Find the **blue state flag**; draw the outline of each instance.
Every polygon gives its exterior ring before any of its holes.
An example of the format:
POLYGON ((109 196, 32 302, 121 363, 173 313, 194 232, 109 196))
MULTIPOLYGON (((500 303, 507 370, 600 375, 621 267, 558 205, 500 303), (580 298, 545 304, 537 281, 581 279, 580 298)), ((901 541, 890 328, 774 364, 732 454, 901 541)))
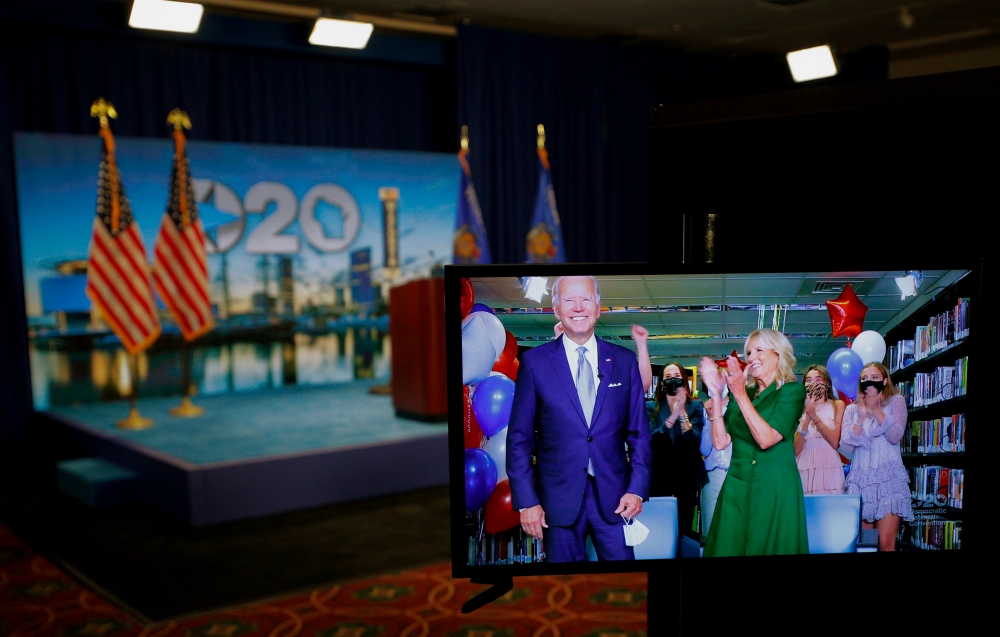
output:
POLYGON ((565 254, 560 221, 550 174, 547 152, 544 148, 539 148, 539 185, 533 215, 532 224, 527 236, 527 263, 565 263, 565 254))
POLYGON ((475 189, 472 182, 470 168, 467 160, 468 148, 463 148, 459 153, 459 158, 462 168, 454 240, 454 251, 453 262, 457 264, 488 264, 492 262, 485 226, 475 189))

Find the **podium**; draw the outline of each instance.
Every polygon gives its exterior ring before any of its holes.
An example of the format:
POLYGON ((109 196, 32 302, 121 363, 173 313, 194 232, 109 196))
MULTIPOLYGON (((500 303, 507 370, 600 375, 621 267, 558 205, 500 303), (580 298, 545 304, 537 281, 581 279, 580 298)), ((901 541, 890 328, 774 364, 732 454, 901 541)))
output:
POLYGON ((391 289, 389 303, 389 330, 392 351, 391 374, 392 398, 397 417, 430 422, 447 421, 447 407, 444 278, 432 278, 412 281, 391 289))

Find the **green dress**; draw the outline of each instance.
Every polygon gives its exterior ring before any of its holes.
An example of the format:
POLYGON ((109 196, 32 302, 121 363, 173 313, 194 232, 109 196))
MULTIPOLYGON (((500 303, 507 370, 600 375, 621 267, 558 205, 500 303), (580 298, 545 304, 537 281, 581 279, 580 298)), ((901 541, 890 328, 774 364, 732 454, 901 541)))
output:
POLYGON ((803 491, 794 453, 793 436, 804 408, 805 388, 798 382, 786 382, 779 388, 775 381, 757 395, 757 387, 748 387, 747 393, 760 416, 784 437, 780 442, 765 451, 757 444, 735 399, 730 401, 724 421, 733 443, 733 454, 729 471, 721 489, 704 551, 704 556, 726 556, 792 554, 808 553, 808 544, 803 491))

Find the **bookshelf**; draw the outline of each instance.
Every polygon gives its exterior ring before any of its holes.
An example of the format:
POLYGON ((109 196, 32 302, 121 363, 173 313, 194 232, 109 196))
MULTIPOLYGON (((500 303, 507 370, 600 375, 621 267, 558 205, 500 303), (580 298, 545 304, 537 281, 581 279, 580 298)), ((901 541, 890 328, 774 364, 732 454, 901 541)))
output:
POLYGON ((892 379, 906 399, 908 411, 908 430, 901 441, 902 460, 910 477, 913 521, 901 523, 897 546, 901 550, 920 551, 957 550, 961 548, 965 467, 965 430, 968 406, 968 362, 970 347, 969 312, 972 291, 960 278, 886 335, 888 365, 892 379))

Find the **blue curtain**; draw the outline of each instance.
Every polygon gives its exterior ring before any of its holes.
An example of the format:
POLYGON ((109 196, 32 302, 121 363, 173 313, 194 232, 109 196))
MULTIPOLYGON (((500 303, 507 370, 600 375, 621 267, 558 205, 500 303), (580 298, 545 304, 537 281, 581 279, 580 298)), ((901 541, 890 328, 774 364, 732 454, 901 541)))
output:
MULTIPOLYGON (((644 261, 647 257, 647 214, 650 185, 647 158, 650 109, 665 100, 690 98, 696 78, 710 77, 718 65, 712 58, 650 51, 600 43, 569 40, 469 26, 459 27, 457 42, 459 124, 469 125, 470 164, 483 212, 495 263, 517 263, 526 261, 526 242, 539 175, 536 153, 536 126, 545 125, 553 185, 561 222, 567 261, 644 261)), ((672 184, 664 183, 662 191, 654 182, 654 197, 668 197, 672 184)))
POLYGON ((168 138, 166 114, 177 106, 188 112, 194 124, 188 138, 202 140, 425 151, 455 150, 454 64, 426 65, 348 60, 333 57, 178 41, 170 38, 144 37, 106 29, 63 28, 4 18, 0 22, 0 178, 0 225, 2 232, 0 267, 0 331, 0 396, 5 414, 0 428, 0 456, 20 447, 32 409, 12 144, 13 131, 96 134, 97 124, 89 115, 90 104, 100 96, 112 101, 119 115, 112 125, 116 135, 168 138))

